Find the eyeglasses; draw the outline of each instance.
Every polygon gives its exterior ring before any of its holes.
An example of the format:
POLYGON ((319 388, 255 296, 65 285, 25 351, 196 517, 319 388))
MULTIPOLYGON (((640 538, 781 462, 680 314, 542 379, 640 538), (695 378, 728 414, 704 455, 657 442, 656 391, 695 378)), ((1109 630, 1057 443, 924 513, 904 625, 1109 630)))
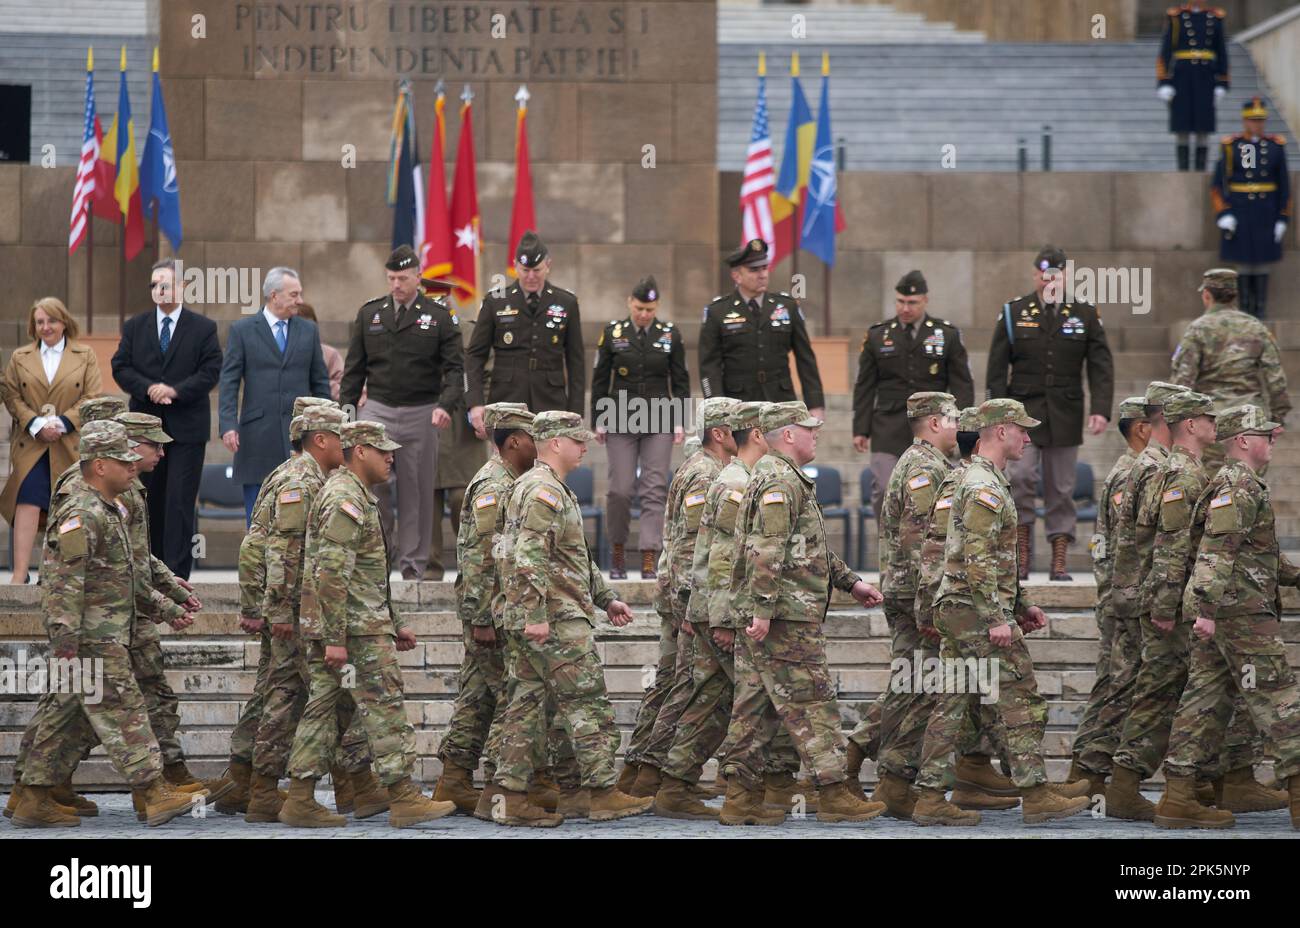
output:
POLYGON ((171 284, 164 281, 155 281, 150 283, 150 290, 160 288, 167 289, 171 289, 171 284))
POLYGON ((1270 445, 1275 444, 1277 435, 1273 432, 1248 432, 1243 434, 1253 437, 1258 437, 1267 438, 1270 445))

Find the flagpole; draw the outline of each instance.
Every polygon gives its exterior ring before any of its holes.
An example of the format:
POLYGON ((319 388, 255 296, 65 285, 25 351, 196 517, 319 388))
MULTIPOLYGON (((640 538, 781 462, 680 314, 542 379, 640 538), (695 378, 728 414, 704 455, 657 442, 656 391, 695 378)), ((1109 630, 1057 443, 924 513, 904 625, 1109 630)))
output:
POLYGON ((94 218, 88 204, 86 219, 87 224, 86 231, 86 308, 87 330, 88 335, 93 333, 94 315, 93 252, 93 234, 94 218))
MULTIPOLYGON (((824 270, 824 297, 823 320, 823 335, 828 337, 831 333, 832 305, 832 265, 823 262, 824 270)), ((824 81, 829 75, 829 55, 824 50, 822 60, 822 73, 824 81)), ((833 229, 835 224, 834 213, 832 213, 831 223, 833 229)))
POLYGON ((152 209, 152 262, 156 264, 159 259, 160 241, 160 236, 158 211, 158 203, 156 199, 152 201, 151 211, 152 209))
MULTIPOLYGON (((798 202, 794 204, 794 210, 792 221, 794 230, 791 254, 792 263, 791 272, 791 290, 794 290, 794 281, 799 273, 799 257, 802 222, 802 208, 804 197, 800 196, 798 202)), ((798 52, 793 52, 791 58, 791 71, 792 79, 797 79, 799 75, 799 57, 798 52)), ((799 193, 797 178, 793 192, 799 193)), ((793 117, 793 106, 791 119, 793 117)))

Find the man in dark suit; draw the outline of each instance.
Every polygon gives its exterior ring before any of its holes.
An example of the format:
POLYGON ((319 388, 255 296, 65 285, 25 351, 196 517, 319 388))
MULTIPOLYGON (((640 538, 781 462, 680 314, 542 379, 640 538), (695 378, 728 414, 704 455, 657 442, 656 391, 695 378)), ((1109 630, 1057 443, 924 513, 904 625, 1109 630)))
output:
POLYGON ((230 329, 219 383, 219 427, 224 445, 234 454, 234 480, 243 485, 246 518, 250 523, 254 503, 265 476, 290 456, 289 425, 295 398, 308 395, 330 400, 329 380, 317 327, 312 321, 296 317, 294 310, 302 301, 302 285, 296 270, 277 266, 268 271, 262 289, 265 305, 258 314, 237 321, 230 329), (241 380, 243 384, 242 405, 239 401, 241 380))
POLYGON ((215 322, 183 306, 172 260, 158 261, 151 273, 151 291, 156 308, 134 316, 123 325, 119 346, 110 364, 115 380, 130 396, 130 409, 160 417, 163 430, 173 438, 166 455, 152 473, 140 475, 148 493, 151 546, 154 553, 178 576, 188 579, 192 570, 197 498, 206 444, 211 432, 209 394, 219 379, 222 357, 215 322))

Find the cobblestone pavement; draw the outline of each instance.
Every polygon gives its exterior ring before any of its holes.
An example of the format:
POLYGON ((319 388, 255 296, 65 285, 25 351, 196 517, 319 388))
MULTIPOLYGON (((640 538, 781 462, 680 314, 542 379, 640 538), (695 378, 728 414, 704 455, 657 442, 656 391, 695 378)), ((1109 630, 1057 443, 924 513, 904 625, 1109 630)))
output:
MULTIPOLYGON (((416 839, 432 837, 585 839, 592 838, 907 838, 1183 838, 1295 838, 1286 810, 1238 816, 1236 828, 1220 831, 1156 829, 1153 825, 1096 818, 1087 813, 1046 825, 1027 826, 1022 823, 1019 810, 985 812, 979 827, 923 827, 884 817, 862 824, 822 824, 813 815, 801 820, 791 817, 780 827, 725 827, 715 823, 668 820, 648 814, 608 823, 568 822, 556 829, 511 828, 493 825, 464 815, 452 816, 402 831, 388 826, 385 814, 359 822, 349 818, 347 827, 336 829, 300 829, 271 824, 249 825, 239 816, 227 816, 211 812, 204 818, 182 817, 155 829, 136 823, 128 794, 93 794, 101 815, 85 819, 78 829, 31 830, 15 828, 7 821, 0 825, 0 840, 31 838, 233 838, 351 838, 416 839)), ((320 789, 316 797, 332 810, 332 794, 320 789)), ((1145 794, 1155 802, 1158 793, 1145 794)), ((710 803, 720 807, 721 798, 710 803)))

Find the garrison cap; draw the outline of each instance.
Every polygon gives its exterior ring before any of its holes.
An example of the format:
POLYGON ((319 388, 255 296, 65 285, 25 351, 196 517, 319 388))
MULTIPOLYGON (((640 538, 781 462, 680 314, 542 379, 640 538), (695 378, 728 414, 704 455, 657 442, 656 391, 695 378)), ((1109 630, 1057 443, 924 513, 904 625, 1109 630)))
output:
POLYGON ((1226 289, 1237 289, 1239 285, 1238 272, 1230 268, 1213 268, 1204 272, 1201 284, 1198 288, 1198 292, 1210 286, 1226 289))
POLYGON ((978 407, 973 424, 979 429, 1005 424, 1015 424, 1025 428, 1033 428, 1040 425, 1040 421, 1029 416, 1021 402, 1007 398, 988 399, 978 407))
POLYGON ((386 269, 392 271, 401 271, 411 269, 419 270, 420 264, 419 258, 411 246, 403 244, 393 250, 385 264, 386 269))
POLYGON ((582 416, 575 412, 559 410, 549 410, 538 413, 534 418, 532 424, 532 433, 534 440, 539 442, 561 437, 565 437, 581 442, 588 442, 594 437, 593 433, 584 426, 582 416))
POLYGON ((631 296, 638 301, 647 303, 658 301, 660 292, 655 279, 653 275, 648 275, 637 282, 631 292, 631 296))
POLYGON ((77 406, 77 411, 81 418, 83 425, 90 422, 110 419, 128 411, 128 403, 124 397, 113 395, 84 398, 77 406))
POLYGON ((760 401, 739 402, 732 410, 726 422, 733 431, 744 431, 755 428, 760 427, 762 412, 768 403, 760 401))
POLYGON ((978 419, 979 408, 976 406, 972 406, 961 409, 958 418, 958 425, 959 431, 966 432, 979 432, 978 419))
POLYGON ((1216 418, 1216 440, 1220 441, 1247 432, 1269 433, 1279 428, 1280 424, 1269 420, 1262 407, 1251 404, 1243 404, 1219 413, 1216 418))
POLYGON ((809 414, 806 404, 800 401, 789 401, 768 404, 761 414, 761 428, 765 434, 776 429, 792 425, 815 429, 823 425, 822 420, 814 418, 809 414))
POLYGON ((126 427, 129 439, 133 444, 142 441, 150 441, 158 443, 168 443, 173 440, 162 428, 162 420, 158 417, 139 412, 125 412, 114 416, 112 421, 119 422, 126 427))
POLYGON ((898 293, 905 295, 928 294, 928 286, 921 270, 911 270, 900 278, 895 288, 898 293))
POLYGON ((735 268, 743 266, 752 268, 765 266, 769 264, 769 251, 767 243, 762 239, 751 239, 724 259, 730 268, 735 268))
POLYGON ((346 423, 341 428, 342 445, 345 449, 363 445, 373 447, 381 451, 394 451, 401 448, 400 444, 388 438, 384 424, 370 420, 360 420, 346 423))
POLYGON ((90 461, 102 458, 108 458, 128 463, 140 460, 142 456, 130 450, 130 443, 126 426, 119 422, 111 420, 96 420, 83 425, 79 441, 79 457, 81 461, 90 461))
POLYGON ((1050 268, 1065 269, 1067 258, 1066 253, 1058 247, 1053 245, 1045 245, 1037 254, 1034 261, 1035 267, 1044 271, 1050 268))
POLYGON ((1161 381, 1152 381, 1145 392, 1144 402, 1146 406, 1158 406, 1163 407, 1170 397, 1178 393, 1189 392, 1186 387, 1161 381))
POLYGON ((944 392, 923 391, 915 393, 908 397, 906 404, 907 419, 918 419, 934 415, 958 417, 960 413, 956 405, 956 400, 954 396, 944 392))
POLYGON ((311 396, 302 396, 295 398, 292 409, 292 417, 301 416, 308 407, 320 405, 325 406, 333 406, 336 408, 340 408, 334 401, 327 399, 311 396))
POLYGON ((483 421, 485 429, 490 431, 498 429, 522 430, 531 434, 534 420, 534 416, 523 403, 510 403, 502 402, 487 405, 484 409, 483 421))
POLYGON ((523 235, 516 250, 515 257, 516 262, 527 268, 535 268, 548 256, 549 252, 546 246, 534 231, 528 230, 523 235))
POLYGON ((1119 420, 1146 420, 1145 405, 1145 396, 1131 396, 1126 398, 1120 403, 1119 410, 1119 420))
POLYGON ((699 402, 698 413, 702 428, 729 427, 729 417, 740 403, 740 401, 727 397, 713 397, 699 402))
POLYGON ((1252 119, 1266 119, 1268 115, 1268 111, 1261 97, 1255 96, 1243 104, 1241 114, 1243 118, 1252 119))

